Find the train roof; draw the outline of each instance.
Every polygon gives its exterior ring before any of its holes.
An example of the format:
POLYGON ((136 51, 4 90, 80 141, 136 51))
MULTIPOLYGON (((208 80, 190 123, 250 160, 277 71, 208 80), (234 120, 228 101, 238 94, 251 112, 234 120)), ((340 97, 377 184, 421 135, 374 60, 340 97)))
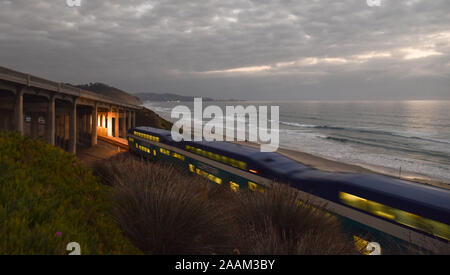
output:
POLYGON ((386 176, 374 174, 355 174, 351 176, 351 184, 362 186, 369 189, 394 195, 394 196, 429 204, 431 206, 435 206, 450 212, 450 190, 445 189, 423 184, 397 179, 386 176))
MULTIPOLYGON (((273 173, 278 173, 284 175, 288 173, 303 171, 310 168, 278 153, 274 152, 262 152, 256 148, 235 143, 216 141, 185 141, 180 144, 187 144, 198 147, 202 149, 225 153, 241 160, 250 161, 257 164, 262 168, 273 173)), ((165 137, 172 141, 171 132, 167 130, 164 130, 151 127, 137 127, 136 130, 147 132, 147 133, 165 137)))
POLYGON ((290 178, 292 182, 312 182, 319 185, 329 185, 338 184, 342 186, 346 186, 352 189, 365 190, 369 192, 373 192, 386 197, 395 198, 395 200, 403 201, 418 202, 429 205, 430 207, 437 208, 450 212, 450 190, 413 182, 397 179, 383 175, 371 174, 337 173, 326 172, 318 170, 313 170, 302 173, 295 173, 290 178))
POLYGON ((145 126, 139 126, 141 127, 136 127, 135 130, 146 132, 150 134, 155 134, 161 136, 171 136, 171 132, 167 130, 161 129, 145 126))

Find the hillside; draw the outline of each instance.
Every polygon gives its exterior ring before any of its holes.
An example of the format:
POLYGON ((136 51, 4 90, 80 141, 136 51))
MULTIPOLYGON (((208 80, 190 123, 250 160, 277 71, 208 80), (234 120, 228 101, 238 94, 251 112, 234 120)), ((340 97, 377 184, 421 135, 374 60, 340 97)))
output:
MULTIPOLYGON (((195 97, 193 96, 184 96, 175 94, 167 93, 160 94, 154 93, 139 93, 134 95, 144 102, 147 101, 181 101, 185 102, 188 101, 193 101, 195 97)), ((202 97, 203 101, 215 101, 214 99, 206 97, 202 97)))
POLYGON ((101 83, 88 83, 90 84, 74 85, 79 88, 97 93, 106 96, 112 97, 131 104, 140 105, 142 104, 141 100, 137 97, 117 88, 101 83))
POLYGON ((137 112, 136 115, 136 127, 143 126, 148 126, 167 130, 171 130, 173 124, 171 122, 167 121, 151 110, 147 109, 148 108, 143 108, 143 109, 137 112))

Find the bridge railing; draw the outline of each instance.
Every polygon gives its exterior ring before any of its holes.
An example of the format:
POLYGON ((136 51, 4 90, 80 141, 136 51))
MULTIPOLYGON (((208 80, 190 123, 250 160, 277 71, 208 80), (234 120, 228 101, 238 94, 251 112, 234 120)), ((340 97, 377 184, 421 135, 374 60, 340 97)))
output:
POLYGON ((89 91, 85 90, 66 84, 56 82, 52 81, 39 77, 16 71, 0 66, 0 79, 29 86, 60 93, 67 94, 73 96, 85 98, 96 101, 117 105, 134 109, 140 109, 141 107, 136 105, 125 103, 117 102, 114 98, 99 94, 89 91))

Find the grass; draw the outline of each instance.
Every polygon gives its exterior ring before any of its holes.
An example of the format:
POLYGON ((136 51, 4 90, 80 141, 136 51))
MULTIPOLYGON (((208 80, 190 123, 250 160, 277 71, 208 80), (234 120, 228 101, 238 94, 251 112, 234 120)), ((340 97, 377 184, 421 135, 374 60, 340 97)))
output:
POLYGON ((114 218, 126 235, 136 247, 148 254, 324 254, 358 254, 351 240, 340 231, 339 220, 318 208, 311 208, 306 204, 298 205, 298 196, 295 190, 281 185, 262 194, 245 191, 234 193, 224 186, 215 185, 198 176, 194 176, 180 169, 167 164, 150 162, 125 154, 96 165, 95 171, 105 179, 104 183, 113 186, 114 191, 112 197, 114 218))
POLYGON ((0 132, 0 254, 68 254, 66 247, 69 242, 79 242, 82 254, 134 254, 139 252, 125 237, 113 220, 110 214, 110 201, 106 200, 111 188, 100 184, 90 171, 81 165, 75 157, 57 148, 39 141, 34 141, 17 133, 0 132))

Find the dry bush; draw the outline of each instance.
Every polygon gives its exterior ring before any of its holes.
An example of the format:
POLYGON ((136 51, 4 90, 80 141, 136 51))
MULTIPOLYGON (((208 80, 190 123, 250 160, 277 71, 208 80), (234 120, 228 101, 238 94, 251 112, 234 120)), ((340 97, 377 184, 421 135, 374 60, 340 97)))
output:
POLYGON ((124 156, 103 164, 103 173, 109 169, 109 184, 114 185, 113 205, 114 203, 113 215, 124 232, 132 241, 135 246, 148 253, 157 254, 201 254, 222 253, 232 250, 227 247, 230 237, 228 217, 219 206, 207 197, 214 193, 210 183, 201 178, 188 175, 169 165, 156 163, 151 163, 132 157, 124 156))
POLYGON ((152 163, 130 155, 125 154, 96 165, 96 174, 102 177, 105 184, 112 185, 114 190, 113 202, 114 208, 113 216, 134 245, 143 251, 155 254, 229 254, 233 253, 252 254, 358 254, 352 242, 340 232, 340 226, 336 218, 320 209, 311 207, 306 203, 298 205, 298 192, 280 183, 263 194, 243 190, 239 193, 233 193, 225 183, 220 186, 211 183, 200 177, 189 174, 180 168, 160 163, 152 163))
POLYGON ((297 191, 283 184, 275 184, 271 190, 267 190, 264 194, 249 192, 242 193, 236 199, 236 218, 241 228, 238 240, 240 244, 239 249, 242 254, 358 254, 351 239, 347 238, 341 231, 340 225, 336 217, 327 213, 321 209, 313 207, 306 203, 298 204, 299 198, 297 191))

